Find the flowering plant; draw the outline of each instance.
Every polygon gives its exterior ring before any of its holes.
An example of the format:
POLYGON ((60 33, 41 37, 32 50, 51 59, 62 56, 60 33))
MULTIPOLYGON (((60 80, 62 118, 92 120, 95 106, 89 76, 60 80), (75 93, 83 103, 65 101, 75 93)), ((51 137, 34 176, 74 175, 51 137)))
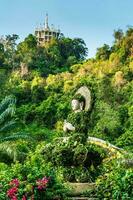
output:
MULTIPOLYGON (((20 197, 23 199, 21 200, 27 200, 29 196, 29 194, 31 198, 34 199, 34 196, 37 195, 42 196, 44 193, 44 192, 48 185, 50 178, 48 178, 45 176, 41 179, 36 180, 35 184, 32 186, 32 190, 30 194, 26 193, 22 195, 24 196, 20 197), (43 194, 41 194, 42 192, 43 194)), ((16 179, 14 179, 9 182, 9 186, 10 186, 12 187, 8 189, 7 192, 7 197, 11 200, 18 200, 19 192, 20 181, 19 180, 15 178, 16 179)))
POLYGON ((19 180, 18 179, 14 179, 12 180, 11 180, 9 184, 10 186, 19 187, 19 180))
MULTIPOLYGON (((34 155, 31 153, 24 162, 23 164, 17 162, 10 167, 6 166, 4 166, 4 168, 1 174, 0 172, 0 200, 6 200, 4 199, 11 200, 45 200, 43 199, 51 200, 58 196, 60 200, 61 199, 64 200, 66 196, 67 192, 67 189, 60 175, 60 172, 55 171, 51 165, 51 163, 45 163, 43 155, 40 155, 40 146, 39 148, 39 154, 37 151, 34 155)), ((1 168, 1 164, 0 167, 1 168)))
POLYGON ((9 199, 13 200, 17 200, 17 196, 18 188, 17 187, 13 187, 11 188, 7 191, 7 195, 9 198, 9 199))
POLYGON ((49 178, 45 177, 41 178, 43 179, 38 179, 36 182, 36 183, 38 190, 42 190, 46 188, 49 181, 49 178))

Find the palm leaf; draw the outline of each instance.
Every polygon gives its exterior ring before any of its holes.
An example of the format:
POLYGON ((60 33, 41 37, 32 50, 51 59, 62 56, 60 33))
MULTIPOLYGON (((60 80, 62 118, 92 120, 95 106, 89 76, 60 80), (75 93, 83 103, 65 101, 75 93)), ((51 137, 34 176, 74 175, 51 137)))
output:
POLYGON ((13 96, 7 96, 0 104, 0 151, 5 153, 12 158, 13 158, 14 162, 17 159, 18 155, 21 155, 21 157, 24 157, 22 152, 19 152, 16 148, 15 142, 13 142, 21 139, 22 140, 30 140, 31 142, 32 138, 28 135, 26 134, 21 132, 13 134, 11 131, 11 129, 15 127, 16 123, 12 118, 15 113, 15 108, 16 98, 13 96))
POLYGON ((4 133, 8 131, 9 131, 15 127, 16 123, 14 120, 12 120, 8 122, 3 125, 1 129, 0 127, 0 133, 4 133))
POLYGON ((15 112, 15 107, 13 106, 14 107, 9 107, 4 111, 1 113, 0 118, 0 124, 1 124, 5 121, 7 117, 12 116, 13 116, 13 115, 15 112))
POLYGON ((0 113, 8 107, 10 106, 8 105, 12 106, 10 105, 15 105, 16 103, 16 98, 14 96, 10 95, 10 96, 5 97, 5 100, 4 98, 0 104, 0 113))
POLYGON ((13 159, 14 163, 18 158, 25 158, 26 154, 27 153, 21 152, 17 149, 15 144, 11 142, 8 141, 8 142, 1 143, 0 146, 0 151, 1 155, 4 154, 5 154, 12 159, 13 159))
POLYGON ((33 140, 33 138, 32 138, 28 135, 18 134, 14 134, 16 135, 13 135, 5 137, 0 137, 0 143, 10 141, 14 141, 22 139, 25 140, 25 139, 28 140, 33 140))

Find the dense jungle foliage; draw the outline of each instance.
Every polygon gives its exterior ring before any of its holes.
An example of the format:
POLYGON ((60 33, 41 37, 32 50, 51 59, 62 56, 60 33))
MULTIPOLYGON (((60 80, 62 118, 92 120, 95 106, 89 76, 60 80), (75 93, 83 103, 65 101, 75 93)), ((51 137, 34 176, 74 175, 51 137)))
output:
POLYGON ((105 44, 97 50, 95 58, 87 59, 88 50, 83 40, 79 38, 72 39, 62 36, 58 39, 52 39, 50 43, 38 46, 35 36, 31 34, 26 37, 24 41, 17 43, 18 35, 9 35, 0 41, 0 149, 0 199, 24 200, 29 199, 69 199, 69 187, 67 182, 87 182, 96 184, 94 189, 86 191, 86 195, 100 199, 117 200, 131 200, 133 197, 133 100, 133 28, 129 27, 125 33, 120 28, 114 32, 114 41, 112 46, 105 44), (91 108, 88 112, 73 113, 71 107, 71 102, 76 92, 81 86, 87 86, 91 92, 92 103, 91 108), (115 153, 110 150, 96 144, 92 144, 87 140, 88 136, 98 138, 110 143, 120 148, 119 152, 115 153), (76 127, 75 132, 63 133, 63 124, 66 119, 76 127))

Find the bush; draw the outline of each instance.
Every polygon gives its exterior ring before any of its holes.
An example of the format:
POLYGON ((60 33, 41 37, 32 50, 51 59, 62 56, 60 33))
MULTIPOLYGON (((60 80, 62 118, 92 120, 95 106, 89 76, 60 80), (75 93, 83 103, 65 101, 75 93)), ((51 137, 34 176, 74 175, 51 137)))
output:
POLYGON ((44 156, 44 159, 46 163, 50 161, 54 167, 58 168, 57 169, 61 167, 63 172, 62 171, 65 180, 74 182, 75 181, 79 181, 77 182, 83 181, 83 182, 92 180, 94 181, 97 176, 98 176, 100 172, 99 167, 102 161, 106 154, 105 151, 100 148, 96 147, 95 145, 91 145, 86 143, 86 138, 82 133, 80 134, 72 133, 74 134, 68 138, 70 139, 66 140, 62 138, 56 139, 52 142, 48 144, 47 144, 40 150, 44 156))
POLYGON ((13 196, 14 196, 14 200, 16 199, 30 199, 34 197, 37 200, 42 199, 52 200, 56 198, 64 200, 66 195, 67 190, 63 184, 63 181, 60 175, 55 173, 53 169, 50 164, 49 164, 44 161, 42 156, 36 152, 33 154, 31 153, 27 159, 24 163, 24 164, 17 163, 13 165, 10 167, 4 167, 1 163, 0 178, 1 182, 1 186, 0 199, 3 200, 8 197, 8 198, 13 200, 13 196))
POLYGON ((118 167, 117 165, 117 168, 113 169, 114 170, 101 177, 97 180, 97 185, 96 196, 100 199, 107 199, 120 200, 118 199, 125 200, 130 200, 133 196, 133 192, 132 188, 133 182, 133 170, 131 169, 126 169, 120 166, 118 167))
POLYGON ((133 135, 132 131, 128 131, 126 132, 119 137, 116 141, 116 144, 120 147, 124 148, 128 150, 133 151, 133 147, 132 149, 133 145, 133 138, 132 133, 133 135))

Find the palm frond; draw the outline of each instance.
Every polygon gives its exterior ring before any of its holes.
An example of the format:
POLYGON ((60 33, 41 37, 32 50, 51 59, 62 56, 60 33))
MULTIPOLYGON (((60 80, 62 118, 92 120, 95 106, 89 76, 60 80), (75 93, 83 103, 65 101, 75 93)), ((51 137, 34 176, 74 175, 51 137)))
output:
POLYGON ((4 133, 8 131, 9 131, 15 127, 16 123, 16 121, 12 120, 8 122, 3 125, 0 129, 0 133, 4 133))
POLYGON ((0 118, 0 124, 2 124, 5 120, 7 117, 12 116, 13 116, 13 115, 15 112, 15 108, 13 105, 12 107, 8 107, 6 110, 1 113, 0 118))
POLYGON ((13 135, 5 137, 0 137, 0 143, 2 143, 8 141, 14 141, 22 139, 23 140, 33 140, 33 138, 32 138, 28 135, 18 134, 14 134, 16 135, 13 135))
POLYGON ((23 151, 20 152, 14 143, 10 142, 3 142, 5 143, 1 143, 0 146, 0 152, 1 156, 3 154, 5 154, 14 161, 14 162, 20 158, 25 158, 26 154, 27 153, 21 152, 23 151))
POLYGON ((14 152, 16 152, 16 149, 14 149, 13 145, 12 145, 8 142, 4 142, 6 143, 1 143, 0 146, 0 152, 1 154, 5 154, 9 156, 10 158, 14 158, 14 152))
POLYGON ((15 105, 16 103, 16 98, 14 96, 10 95, 6 97, 5 97, 0 104, 0 112, 1 112, 7 108, 8 107, 10 106, 8 105, 12 106, 10 105, 15 105))
POLYGON ((15 159, 16 161, 18 156, 24 157, 25 155, 16 148, 16 142, 13 141, 22 140, 30 140, 31 142, 32 138, 30 136, 23 132, 21 132, 13 134, 11 131, 12 127, 13 129, 16 124, 16 121, 12 119, 12 118, 15 113, 16 107, 15 109, 16 98, 13 96, 7 96, 0 104, 0 150, 1 154, 2 152, 6 154, 15 161, 15 159))

